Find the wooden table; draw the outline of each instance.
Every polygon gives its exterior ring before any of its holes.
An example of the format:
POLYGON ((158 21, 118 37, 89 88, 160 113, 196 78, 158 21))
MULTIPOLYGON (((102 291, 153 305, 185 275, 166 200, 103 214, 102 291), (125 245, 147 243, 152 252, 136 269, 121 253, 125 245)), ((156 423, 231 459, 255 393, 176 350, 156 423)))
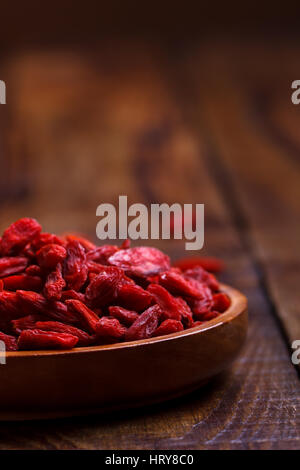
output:
MULTIPOLYGON (((291 341, 300 338, 299 251, 300 229, 300 107, 291 103, 291 81, 300 78, 299 48, 294 40, 242 40, 208 39, 201 41, 164 44, 136 41, 115 42, 110 40, 88 49, 34 49, 11 53, 2 58, 1 77, 8 85, 7 105, 0 108, 1 155, 0 165, 1 229, 20 216, 36 216, 48 231, 63 231, 74 229, 94 236, 96 223, 95 208, 102 202, 117 202, 118 195, 127 194, 130 202, 205 203, 205 248, 200 254, 220 256, 228 266, 221 279, 242 290, 249 299, 250 320, 249 337, 244 351, 231 369, 206 387, 182 399, 143 409, 107 415, 62 420, 0 424, 0 449, 295 449, 300 447, 300 400, 299 369, 291 363, 291 341)), ((184 255, 184 242, 156 242, 174 258, 184 255)))

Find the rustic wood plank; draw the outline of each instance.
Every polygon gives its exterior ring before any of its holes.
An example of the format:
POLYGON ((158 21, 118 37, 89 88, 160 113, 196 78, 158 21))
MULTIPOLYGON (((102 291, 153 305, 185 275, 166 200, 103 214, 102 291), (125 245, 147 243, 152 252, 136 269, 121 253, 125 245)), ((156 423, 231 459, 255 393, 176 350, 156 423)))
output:
POLYGON ((182 61, 189 65, 183 68, 184 79, 181 86, 189 92, 184 96, 190 103, 189 115, 196 132, 201 125, 209 147, 209 158, 223 190, 223 195, 230 204, 235 219, 243 234, 244 241, 255 257, 257 270, 276 307, 277 312, 290 342, 300 338, 299 279, 300 254, 298 248, 300 237, 300 213, 299 209, 300 189, 300 153, 299 140, 295 131, 300 125, 300 108, 292 105, 290 99, 290 84, 300 71, 299 50, 290 43, 280 47, 250 43, 237 46, 230 42, 215 47, 209 46, 198 50, 182 61))
MULTIPOLYGON (((248 296, 250 305, 250 323, 249 338, 244 351, 231 370, 202 390, 176 401, 145 409, 106 416, 97 416, 67 420, 0 424, 0 448, 81 449, 194 449, 299 448, 299 382, 272 311, 272 307, 257 277, 256 269, 227 200, 207 158, 209 147, 204 130, 195 137, 193 125, 185 120, 190 111, 181 92, 170 87, 170 76, 179 74, 163 56, 151 47, 129 48, 119 47, 111 54, 99 49, 97 58, 78 53, 31 54, 16 58, 9 64, 17 97, 13 111, 12 130, 28 148, 27 173, 30 177, 29 197, 15 205, 8 204, 1 225, 23 213, 39 217, 48 230, 67 230, 71 227, 93 234, 95 229, 95 208, 102 201, 113 202, 117 194, 128 194, 132 202, 204 202, 206 206, 206 244, 204 252, 222 256, 229 266, 222 279, 239 288, 248 296)), ((185 254, 183 242, 161 243, 156 245, 167 250, 173 257, 185 254)), ((22 152, 14 152, 14 158, 22 164, 22 152)))

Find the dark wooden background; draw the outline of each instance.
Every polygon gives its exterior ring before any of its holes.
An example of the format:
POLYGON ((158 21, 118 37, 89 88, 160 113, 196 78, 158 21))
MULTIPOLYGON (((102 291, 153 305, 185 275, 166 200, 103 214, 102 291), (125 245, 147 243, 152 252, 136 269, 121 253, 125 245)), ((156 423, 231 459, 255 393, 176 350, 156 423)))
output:
MULTIPOLYGON (((117 202, 118 194, 127 194, 130 202, 205 203, 205 248, 200 254, 218 256, 225 260, 227 268, 221 279, 243 291, 249 299, 250 323, 248 340, 242 354, 231 369, 206 387, 182 399, 144 409, 108 415, 61 420, 17 423, 0 423, 0 449, 296 449, 300 447, 300 388, 298 370, 291 362, 291 342, 300 338, 299 251, 300 229, 300 107, 291 103, 291 81, 300 78, 300 45, 294 27, 280 34, 276 31, 280 18, 273 22, 272 32, 266 35, 261 20, 254 32, 255 14, 242 23, 227 11, 228 24, 253 32, 229 35, 222 31, 222 9, 207 29, 203 15, 198 22, 183 14, 186 29, 183 36, 179 25, 180 8, 173 24, 170 10, 162 7, 162 20, 156 23, 155 35, 145 19, 142 25, 148 34, 134 37, 130 34, 101 36, 91 15, 84 36, 79 19, 63 28, 62 19, 68 12, 68 2, 64 2, 63 16, 47 22, 46 38, 41 34, 42 26, 29 16, 21 35, 13 35, 6 21, 12 11, 4 10, 2 37, 10 40, 1 46, 1 78, 7 84, 7 105, 0 107, 0 229, 21 216, 37 216, 46 230, 62 232, 72 229, 95 237, 96 207, 102 202, 117 202)), ((185 254, 183 241, 154 243, 175 258, 185 254)), ((22 25, 22 6, 15 15, 15 28, 22 25)), ((104 14, 99 20, 106 34, 104 14)), ((28 2, 28 13, 35 2, 28 2)), ((119 16, 119 30, 124 25, 119 16)))

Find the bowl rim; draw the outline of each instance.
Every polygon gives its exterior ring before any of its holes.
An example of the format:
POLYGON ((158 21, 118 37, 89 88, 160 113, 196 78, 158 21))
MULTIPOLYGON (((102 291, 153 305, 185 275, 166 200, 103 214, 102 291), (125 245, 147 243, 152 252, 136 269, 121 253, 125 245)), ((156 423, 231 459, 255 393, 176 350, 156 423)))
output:
POLYGON ((44 356, 61 356, 81 354, 103 351, 109 351, 119 349, 145 346, 164 341, 169 341, 204 332, 228 323, 243 313, 247 308, 247 298, 241 292, 234 288, 225 284, 220 283, 220 291, 225 293, 230 297, 231 303, 230 307, 218 317, 195 327, 187 329, 183 331, 173 333, 141 340, 136 340, 127 342, 115 343, 107 345, 89 346, 75 348, 67 350, 45 350, 11 351, 6 352, 6 358, 14 358, 44 356))

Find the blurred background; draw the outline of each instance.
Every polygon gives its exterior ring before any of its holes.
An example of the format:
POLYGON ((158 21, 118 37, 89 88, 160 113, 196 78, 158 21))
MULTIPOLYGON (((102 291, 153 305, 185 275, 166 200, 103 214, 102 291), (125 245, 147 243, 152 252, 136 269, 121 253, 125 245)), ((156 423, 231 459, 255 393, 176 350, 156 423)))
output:
MULTIPOLYGON (((127 194, 130 202, 205 203, 206 239, 204 254, 224 255, 225 248, 230 259, 236 252, 235 231, 246 244, 249 231, 262 231, 265 245, 281 220, 279 242, 287 231, 293 235, 299 219, 299 107, 291 104, 291 82, 300 77, 298 25, 299 9, 296 1, 283 6, 274 2, 225 2, 217 5, 210 2, 110 2, 88 1, 83 4, 65 0, 45 5, 32 0, 16 5, 7 3, 1 7, 0 53, 1 75, 7 86, 7 104, 0 107, 0 174, 1 228, 20 216, 35 216, 43 223, 45 230, 62 232, 70 229, 85 233, 95 239, 96 207, 103 202, 117 203, 119 194, 127 194)), ((176 254, 185 245, 175 241, 165 247, 176 254)))

